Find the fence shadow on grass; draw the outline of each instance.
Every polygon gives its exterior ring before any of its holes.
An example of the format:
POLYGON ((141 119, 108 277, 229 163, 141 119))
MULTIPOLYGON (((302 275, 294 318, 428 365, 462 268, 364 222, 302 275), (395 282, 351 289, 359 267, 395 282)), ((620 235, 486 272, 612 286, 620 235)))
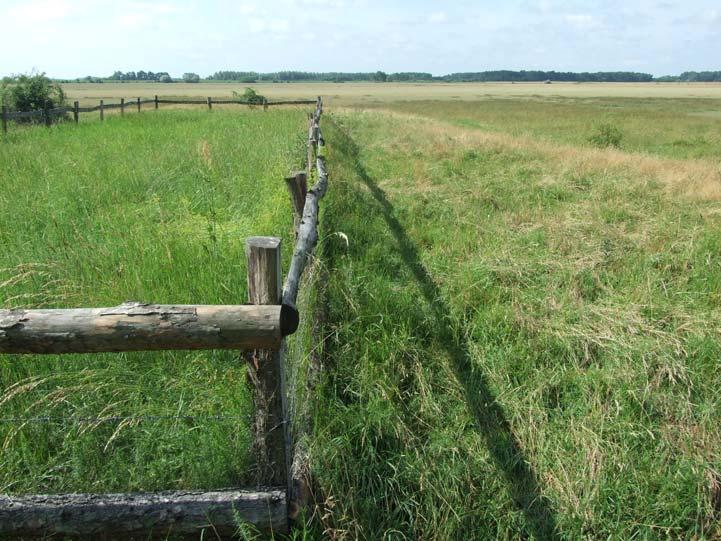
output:
POLYGON ((401 257, 417 281, 423 296, 431 308, 438 329, 436 337, 451 358, 455 375, 463 387, 468 407, 496 465, 506 478, 512 497, 525 516, 531 534, 537 539, 559 539, 554 513, 550 502, 542 495, 535 472, 527 462, 502 408, 498 403, 484 376, 472 368, 472 358, 466 340, 454 332, 450 324, 451 311, 436 283, 423 265, 417 248, 395 216, 395 210, 383 191, 370 176, 361 162, 357 143, 339 126, 331 121, 334 127, 334 147, 348 156, 358 176, 364 183, 379 206, 384 219, 398 244, 401 257))

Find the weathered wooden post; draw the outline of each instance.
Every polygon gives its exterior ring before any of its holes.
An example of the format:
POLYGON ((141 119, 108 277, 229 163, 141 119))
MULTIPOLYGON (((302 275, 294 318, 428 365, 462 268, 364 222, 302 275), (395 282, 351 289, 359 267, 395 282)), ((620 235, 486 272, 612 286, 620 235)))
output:
POLYGON ((212 98, 210 97, 208 97, 207 100, 208 109, 211 110, 212 110, 212 98))
POLYGON ((120 103, 120 108, 121 116, 124 116, 125 106, 125 99, 123 98, 121 98, 120 103))
POLYGON ((3 133, 7 133, 8 129, 8 108, 6 105, 2 105, 2 129, 3 133))
POLYGON ((44 115, 45 123, 46 127, 50 127, 52 123, 52 119, 50 111, 50 102, 46 100, 44 108, 44 115))
POLYGON ((73 110, 74 122, 77 124, 79 121, 79 101, 75 101, 74 104, 73 110))
POLYGON ((137 110, 139 114, 141 111, 141 106, 142 104, 141 99, 139 96, 137 99, 137 110))
POLYGON ((308 131, 307 154, 307 171, 311 174, 313 170, 314 156, 313 133, 313 117, 312 113, 309 113, 309 127, 308 131))
POLYGON ((303 212, 307 191, 307 175, 306 171, 297 171, 292 176, 284 178, 290 194, 294 218, 294 229, 297 231, 303 212))
MULTIPOLYGON (((290 487, 289 475, 290 443, 287 437, 285 393, 285 379, 281 345, 280 351, 255 350, 248 352, 248 374, 252 384, 255 408, 254 432, 254 453, 257 463, 257 483, 261 485, 290 487)), ((251 237, 246 240, 247 273, 249 302, 253 304, 282 304, 281 238, 271 237, 251 237)))
POLYGON ((267 111, 268 109, 268 103, 267 98, 264 97, 263 100, 263 107, 264 111, 267 111))
POLYGON ((158 95, 155 95, 154 98, 154 106, 156 110, 157 110, 159 106, 158 95))
POLYGON ((99 105, 99 111, 100 121, 103 121, 104 119, 104 102, 101 98, 99 105))

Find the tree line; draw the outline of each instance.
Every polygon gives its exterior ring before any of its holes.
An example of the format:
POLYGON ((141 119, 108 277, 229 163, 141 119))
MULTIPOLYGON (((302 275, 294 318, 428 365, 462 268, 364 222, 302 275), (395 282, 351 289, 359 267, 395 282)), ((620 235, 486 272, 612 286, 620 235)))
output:
MULTIPOLYGON (((689 71, 676 75, 657 77, 647 73, 619 71, 611 72, 566 72, 535 70, 499 70, 475 72, 461 72, 438 76, 425 72, 405 72, 387 73, 382 71, 368 72, 323 72, 289 71, 267 72, 220 70, 203 79, 209 81, 228 81, 244 83, 269 82, 385 82, 557 82, 721 82, 721 71, 689 71)), ((190 72, 183 74, 181 78, 172 78, 168 72, 139 71, 116 71, 108 77, 89 76, 75 79, 76 82, 97 83, 108 81, 142 81, 168 83, 179 81, 193 83, 203 80, 198 74, 190 72)), ((59 82, 72 82, 66 79, 59 82)))
POLYGON ((208 76, 206 80, 223 81, 234 81, 246 83, 261 82, 292 82, 303 81, 336 82, 371 81, 380 82, 543 82, 548 81, 571 82, 659 82, 668 81, 691 82, 721 82, 721 71, 685 72, 677 76, 655 77, 651 74, 639 72, 618 71, 608 72, 566 72, 535 70, 501 70, 453 73, 441 76, 434 76, 430 73, 422 72, 408 72, 386 73, 382 71, 370 72, 322 72, 284 71, 264 73, 251 71, 242 71, 222 70, 208 76))
POLYGON ((667 81, 672 82, 676 81, 685 82, 721 82, 721 71, 704 71, 700 72, 692 71, 687 71, 678 76, 667 76, 656 78, 657 81, 667 81))

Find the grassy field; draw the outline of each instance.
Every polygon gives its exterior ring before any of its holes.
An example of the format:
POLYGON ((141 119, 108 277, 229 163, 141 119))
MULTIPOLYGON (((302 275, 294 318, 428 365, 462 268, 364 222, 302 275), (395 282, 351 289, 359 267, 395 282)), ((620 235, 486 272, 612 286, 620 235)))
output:
POLYGON ((547 84, 537 83, 512 84, 508 83, 295 83, 288 84, 276 83, 251 84, 237 83, 181 83, 165 84, 141 83, 105 83, 101 84, 71 83, 62 85, 71 101, 79 100, 82 106, 96 105, 99 99, 113 100, 141 98, 150 99, 156 94, 160 96, 231 98, 233 90, 240 93, 248 86, 271 99, 304 99, 322 95, 327 106, 337 106, 423 100, 475 100, 493 97, 510 98, 527 97, 542 97, 591 98, 595 97, 636 98, 702 98, 721 99, 721 83, 588 83, 584 84, 562 83, 547 84))
POLYGON ((717 152, 721 121, 685 112, 718 108, 717 103, 653 102, 625 99, 614 103, 623 111, 612 117, 627 135, 622 149, 595 149, 586 140, 593 120, 604 117, 609 101, 531 102, 527 100, 386 104, 383 110, 348 109, 335 113, 325 128, 333 186, 325 210, 323 251, 328 270, 326 368, 317 415, 313 454, 321 505, 316 527, 331 539, 718 539, 721 535, 721 418, 721 168, 717 152))
MULTIPOLYGON (((0 305, 4 307, 55 307, 112 306, 129 299, 163 303, 245 303, 247 298, 244 241, 250 235, 283 236, 286 258, 290 258, 292 219, 282 178, 302 161, 304 153, 305 113, 299 110, 239 111, 162 111, 86 124, 11 130, 9 140, 0 146, 0 178, 5 189, 0 197, 0 305)), ((250 477, 248 415, 253 411, 246 388, 245 363, 236 352, 213 351, 52 356, 0 356, 0 493, 149 490, 237 486, 250 477), (110 418, 99 422, 86 420, 95 417, 110 418)))
POLYGON ((604 97, 586 99, 557 97, 511 99, 491 98, 469 102, 420 101, 377 105, 400 113, 418 115, 446 121, 463 128, 471 128, 497 134, 506 134, 518 139, 526 139, 525 144, 541 141, 584 147, 594 147, 590 140, 604 123, 617 127, 621 134, 620 149, 627 152, 652 154, 672 158, 702 158, 718 160, 721 156, 721 99, 616 98, 604 97))
MULTIPOLYGON (((310 329, 304 327, 300 349, 321 358, 325 369, 313 400, 314 431, 309 441, 319 507, 303 536, 336 540, 561 539, 720 539, 721 507, 721 96, 717 85, 296 85, 257 85, 269 98, 328 95, 324 129, 332 185, 323 203, 316 281, 327 285, 306 293, 319 311, 320 343, 312 345, 310 329), (617 147, 591 142, 603 123, 618 129, 617 147)), ((13 189, 2 194, 0 288, 4 306, 110 305, 131 298, 168 302, 241 302, 245 294, 242 241, 246 235, 289 232, 288 204, 278 179, 302 158, 303 110, 250 111, 232 109, 176 110, 59 128, 12 131, 9 145, 0 145, 0 174, 13 189), (247 195, 265 189, 263 198, 247 195)), ((235 485, 247 471, 247 431, 230 422, 134 421, 73 426, 1 424, 0 491, 146 489, 235 485)), ((166 354, 0 360, 0 415, 248 415, 243 365, 230 353, 166 354)), ((114 98, 153 95, 158 85, 68 85, 72 98, 114 98)), ((228 96, 230 85, 171 85, 178 94, 228 96)))

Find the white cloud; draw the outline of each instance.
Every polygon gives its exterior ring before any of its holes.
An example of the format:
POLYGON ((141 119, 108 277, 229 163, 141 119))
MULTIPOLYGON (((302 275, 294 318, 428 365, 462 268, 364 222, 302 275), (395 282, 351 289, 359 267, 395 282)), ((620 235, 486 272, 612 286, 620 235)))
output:
POLYGON ((287 32, 290 28, 290 21, 283 19, 271 21, 270 26, 271 30, 275 32, 287 32))
POLYGON ((67 2, 63 0, 37 0, 33 1, 19 3, 11 7, 7 12, 8 17, 16 20, 20 23, 32 23, 56 20, 64 18, 71 14, 72 6, 67 2))
POLYGON ((244 3, 237 6, 237 8, 238 12, 243 15, 250 15, 255 13, 259 10, 255 4, 248 3, 244 3))
POLYGON ((150 15, 145 13, 128 13, 120 16, 117 20, 119 24, 126 27, 133 28, 144 26, 153 21, 150 15))
POLYGON ((438 11, 440 12, 435 12, 429 15, 427 21, 433 24, 438 24, 446 22, 448 19, 447 14, 442 11, 438 11))
POLYGON ((597 24, 597 20, 593 16, 586 14, 570 14, 564 16, 565 22, 573 26, 586 28, 597 24))
POLYGON ((264 32, 267 28, 267 24, 265 20, 255 17, 250 19, 249 20, 249 28, 252 33, 260 33, 264 32))
POLYGON ((122 26, 128 28, 136 28, 145 27, 155 23, 163 22, 163 18, 180 12, 179 7, 169 3, 137 2, 131 2, 123 7, 123 13, 117 17, 117 22, 122 26))

